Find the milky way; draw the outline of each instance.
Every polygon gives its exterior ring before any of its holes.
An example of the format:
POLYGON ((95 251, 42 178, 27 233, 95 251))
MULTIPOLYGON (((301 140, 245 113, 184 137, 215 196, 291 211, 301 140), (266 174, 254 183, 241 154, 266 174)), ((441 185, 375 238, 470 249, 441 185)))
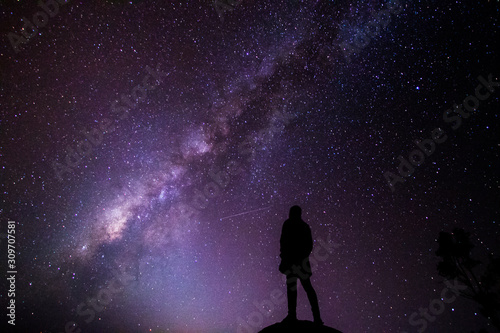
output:
MULTIPOLYGON (((280 230, 292 204, 300 205, 315 240, 312 282, 316 289, 324 323, 345 332, 417 332, 424 324, 411 322, 410 317, 439 296, 445 284, 437 270, 436 241, 440 231, 451 232, 456 226, 471 232, 475 257, 485 261, 490 254, 498 256, 499 141, 498 130, 499 87, 494 85, 476 111, 455 130, 442 114, 474 93, 481 77, 498 82, 498 1, 427 2, 413 1, 242 1, 238 2, 84 1, 71 0, 64 4, 49 0, 47 6, 29 2, 2 3, 1 87, 2 247, 6 248, 7 221, 16 221, 16 327, 29 332, 236 332, 256 332, 284 318, 288 312, 285 298, 272 296, 285 291, 284 276, 278 271, 280 230), (441 128, 448 136, 409 176, 398 174, 399 156, 408 159, 418 140, 430 139, 434 128, 441 128), (392 185, 384 176, 388 171, 402 180, 392 185)), ((474 303, 459 297, 425 325, 427 332, 494 331, 474 303)), ((300 290, 298 318, 312 320, 305 293, 300 290)), ((0 293, 3 309, 9 300, 4 286, 0 293)))

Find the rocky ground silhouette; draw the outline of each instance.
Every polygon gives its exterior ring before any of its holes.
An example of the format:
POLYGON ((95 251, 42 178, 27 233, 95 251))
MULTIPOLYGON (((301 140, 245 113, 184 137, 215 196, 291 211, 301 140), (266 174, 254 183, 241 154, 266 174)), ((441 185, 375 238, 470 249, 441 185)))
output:
POLYGON ((323 325, 317 325, 310 321, 304 320, 300 320, 290 323, 277 323, 267 327, 260 331, 259 333, 342 333, 342 332, 333 328, 323 325))

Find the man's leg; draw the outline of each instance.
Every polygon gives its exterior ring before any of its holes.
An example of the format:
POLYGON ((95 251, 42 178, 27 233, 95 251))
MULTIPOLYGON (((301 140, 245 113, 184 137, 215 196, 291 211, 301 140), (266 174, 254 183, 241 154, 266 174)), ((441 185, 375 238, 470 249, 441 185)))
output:
POLYGON ((306 278, 308 279, 301 279, 301 283, 304 288, 305 292, 306 291, 309 302, 310 302, 313 314, 314 322, 319 324, 323 324, 322 320, 321 320, 317 295, 311 283, 310 278, 306 278))
POLYGON ((293 276, 287 276, 287 282, 286 280, 287 288, 288 310, 288 314, 287 318, 293 320, 297 319, 296 318, 297 294, 297 277, 293 276))

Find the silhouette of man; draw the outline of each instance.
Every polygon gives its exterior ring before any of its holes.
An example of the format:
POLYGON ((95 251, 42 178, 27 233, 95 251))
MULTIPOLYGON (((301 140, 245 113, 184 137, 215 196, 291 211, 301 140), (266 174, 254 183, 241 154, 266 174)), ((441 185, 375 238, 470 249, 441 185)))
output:
POLYGON ((317 296, 310 280, 312 273, 309 260, 309 256, 312 251, 313 245, 311 230, 308 224, 302 220, 301 215, 302 211, 299 206, 293 206, 290 210, 288 219, 284 222, 280 239, 280 252, 281 262, 279 268, 280 272, 286 275, 287 279, 286 283, 287 287, 288 309, 288 315, 282 322, 292 322, 297 320, 296 312, 297 300, 297 278, 300 279, 302 285, 307 294, 308 299, 311 305, 314 321, 315 324, 323 325, 320 314, 317 296))

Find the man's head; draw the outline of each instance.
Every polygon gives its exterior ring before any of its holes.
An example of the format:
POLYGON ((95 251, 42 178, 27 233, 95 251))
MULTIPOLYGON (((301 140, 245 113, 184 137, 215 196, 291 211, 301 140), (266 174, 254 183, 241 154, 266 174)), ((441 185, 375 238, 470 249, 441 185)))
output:
POLYGON ((299 206, 295 205, 290 208, 289 217, 291 219, 300 219, 301 217, 302 210, 299 206))

